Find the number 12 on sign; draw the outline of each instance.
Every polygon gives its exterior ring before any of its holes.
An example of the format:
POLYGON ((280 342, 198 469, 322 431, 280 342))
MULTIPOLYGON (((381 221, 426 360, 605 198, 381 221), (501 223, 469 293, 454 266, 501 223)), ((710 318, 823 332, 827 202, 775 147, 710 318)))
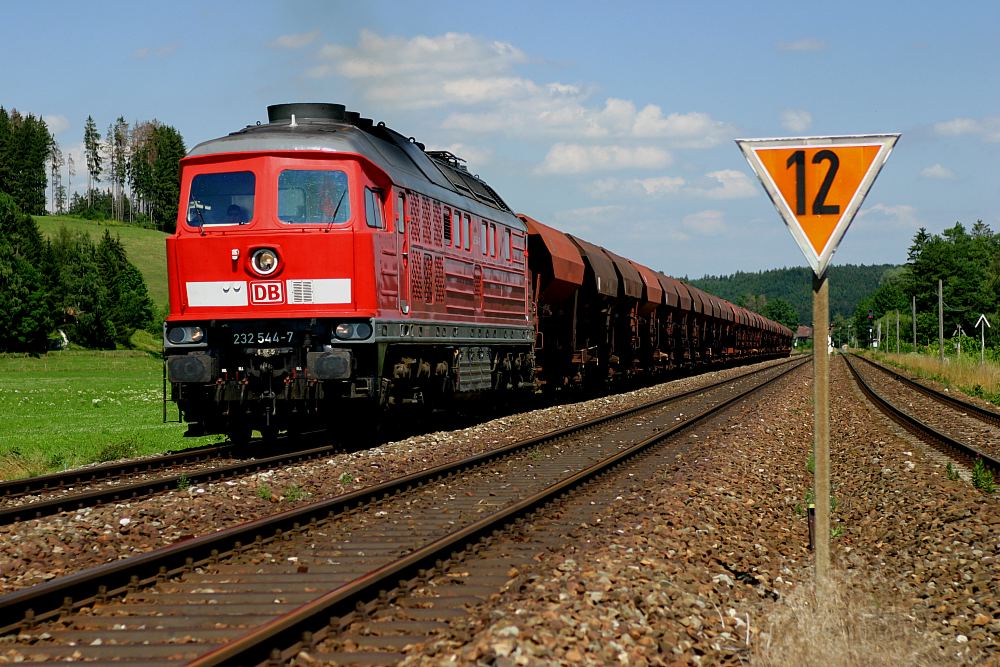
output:
MULTIPOLYGON (((816 153, 811 161, 814 165, 828 160, 830 164, 817 194, 812 203, 812 215, 834 215, 840 213, 840 205, 827 205, 825 201, 839 168, 839 159, 836 153, 831 150, 825 149, 816 153)), ((806 154, 804 150, 795 150, 786 162, 788 168, 795 167, 796 190, 796 215, 806 215, 806 171, 805 166, 806 154)))

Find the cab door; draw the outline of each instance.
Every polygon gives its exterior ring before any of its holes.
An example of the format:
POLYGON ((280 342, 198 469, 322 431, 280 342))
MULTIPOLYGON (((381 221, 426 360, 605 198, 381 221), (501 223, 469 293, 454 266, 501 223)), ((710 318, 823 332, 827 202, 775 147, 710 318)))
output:
POLYGON ((401 314, 408 315, 411 309, 409 263, 408 222, 407 208, 408 198, 404 190, 398 190, 395 208, 395 233, 398 262, 398 308, 401 314))

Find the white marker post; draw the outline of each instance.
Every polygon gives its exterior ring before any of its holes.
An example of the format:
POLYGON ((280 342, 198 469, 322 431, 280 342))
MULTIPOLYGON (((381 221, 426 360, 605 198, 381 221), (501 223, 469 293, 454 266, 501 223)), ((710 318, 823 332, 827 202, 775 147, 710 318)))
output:
POLYGON ((985 328, 991 326, 984 314, 981 314, 975 326, 981 329, 981 365, 985 363, 985 328))
POLYGON ((813 270, 814 385, 815 539, 816 594, 819 602, 825 602, 829 593, 830 487, 829 464, 829 355, 825 342, 829 333, 829 285, 825 275, 831 258, 900 135, 878 135, 752 139, 738 139, 737 144, 762 184, 813 270))

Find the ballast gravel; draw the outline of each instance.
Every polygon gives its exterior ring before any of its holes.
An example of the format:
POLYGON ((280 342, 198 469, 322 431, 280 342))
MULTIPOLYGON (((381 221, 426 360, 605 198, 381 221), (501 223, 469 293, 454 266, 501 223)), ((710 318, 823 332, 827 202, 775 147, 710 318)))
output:
POLYGON ((812 554, 808 549, 808 525, 803 510, 811 480, 806 463, 812 444, 812 382, 806 373, 784 383, 779 398, 746 404, 721 420, 680 459, 663 467, 657 488, 632 488, 596 520, 569 534, 563 551, 539 554, 536 567, 518 572, 503 591, 431 643, 411 647, 406 665, 600 665, 829 664, 874 665, 997 664, 1000 653, 999 501, 947 476, 945 459, 901 431, 862 399, 842 361, 833 364, 831 418, 833 510, 832 566, 839 596, 856 598, 849 609, 832 609, 831 614, 858 613, 844 621, 855 635, 823 637, 784 622, 789 604, 814 587, 812 554), (812 654, 806 663, 789 661, 800 653, 780 653, 778 645, 790 640, 803 644, 808 657, 809 642, 842 647, 844 655, 812 654))
MULTIPOLYGON (((513 573, 506 587, 427 643, 406 648, 408 665, 645 665, 776 664, 769 649, 787 638, 788 627, 776 623, 785 605, 814 585, 805 508, 812 481, 806 463, 812 444, 812 382, 807 368, 784 381, 765 400, 744 402, 700 432, 682 458, 668 462, 657 474, 658 484, 623 489, 620 500, 567 536, 565 548, 538 554, 535 565, 513 573)), ((826 662, 830 664, 994 664, 1000 654, 1000 517, 997 496, 980 493, 966 481, 949 479, 943 457, 906 435, 863 400, 841 360, 833 360, 831 383, 831 430, 833 509, 832 565, 840 583, 874 596, 859 625, 879 626, 879 615, 906 630, 909 661, 826 662)), ((361 487, 630 404, 689 388, 741 371, 724 371, 638 392, 494 420, 471 429, 420 436, 370 450, 131 503, 67 514, 0 529, 0 585, 7 591, 269 513, 306 500, 361 487)))
MULTIPOLYGON (((275 470, 264 471, 233 480, 190 486, 144 499, 69 512, 0 527, 0 595, 61 576, 164 546, 185 538, 205 534, 307 503, 369 486, 498 447, 534 435, 559 428, 634 405, 746 373, 748 368, 735 368, 712 372, 631 392, 503 417, 457 431, 428 433, 368 449, 275 470)), ((758 364, 765 367, 781 361, 758 364)))

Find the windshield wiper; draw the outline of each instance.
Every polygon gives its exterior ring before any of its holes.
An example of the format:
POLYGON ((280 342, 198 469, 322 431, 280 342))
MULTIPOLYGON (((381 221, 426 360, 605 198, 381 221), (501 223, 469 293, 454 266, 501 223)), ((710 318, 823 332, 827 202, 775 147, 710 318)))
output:
POLYGON ((342 203, 347 193, 346 188, 342 193, 340 197, 336 206, 330 222, 329 222, 325 231, 329 231, 332 225, 336 222, 337 214, 338 214, 342 203))
POLYGON ((202 211, 202 206, 195 204, 192 207, 200 220, 200 235, 205 235, 205 227, 206 223, 202 211))

